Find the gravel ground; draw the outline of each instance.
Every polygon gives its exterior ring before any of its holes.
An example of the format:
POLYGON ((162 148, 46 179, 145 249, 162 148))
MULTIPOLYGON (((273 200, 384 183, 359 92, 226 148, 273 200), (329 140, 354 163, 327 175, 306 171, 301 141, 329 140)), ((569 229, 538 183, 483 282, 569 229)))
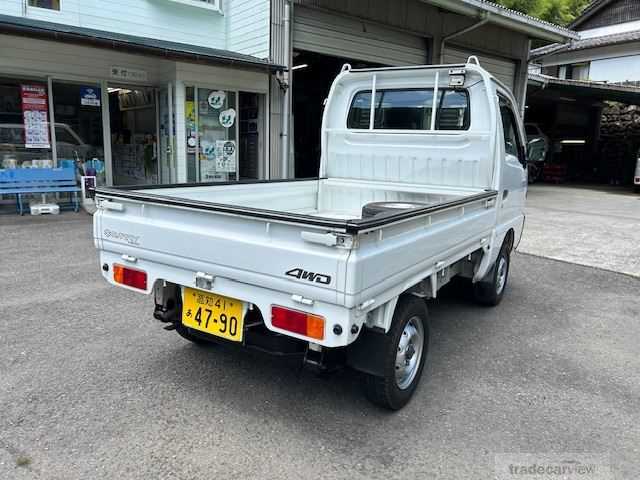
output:
POLYGON ((495 456, 506 453, 561 454, 580 452, 602 459, 618 479, 636 478, 640 461, 640 329, 639 280, 627 276, 520 254, 514 255, 509 290, 502 304, 494 309, 481 308, 450 294, 430 304, 432 341, 423 383, 411 403, 400 412, 390 413, 374 407, 363 398, 355 372, 343 371, 326 379, 298 369, 296 365, 257 354, 193 346, 151 318, 152 299, 109 286, 102 280, 90 235, 90 216, 72 213, 48 218, 0 216, 0 479, 86 479, 340 478, 361 479, 378 478, 495 479, 495 456))

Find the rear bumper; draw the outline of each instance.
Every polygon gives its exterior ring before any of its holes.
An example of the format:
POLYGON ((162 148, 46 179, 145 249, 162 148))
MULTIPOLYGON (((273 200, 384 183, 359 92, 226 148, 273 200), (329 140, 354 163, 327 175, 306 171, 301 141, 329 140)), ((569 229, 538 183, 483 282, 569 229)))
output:
MULTIPOLYGON (((341 306, 311 299, 311 304, 302 304, 292 298, 293 294, 244 283, 217 275, 213 281, 211 292, 221 295, 238 299, 252 304, 260 310, 266 328, 270 331, 327 347, 344 347, 356 340, 366 318, 366 314, 341 306), (324 339, 320 340, 310 338, 274 327, 271 322, 271 305, 277 305, 322 316, 325 320, 324 339)), ((113 263, 124 264, 122 256, 112 252, 100 251, 100 264, 109 268, 102 268, 103 277, 113 285, 140 293, 150 294, 156 281, 164 281, 197 289, 195 282, 197 272, 136 258, 129 266, 146 272, 149 280, 146 291, 139 290, 116 283, 113 277, 113 263)))

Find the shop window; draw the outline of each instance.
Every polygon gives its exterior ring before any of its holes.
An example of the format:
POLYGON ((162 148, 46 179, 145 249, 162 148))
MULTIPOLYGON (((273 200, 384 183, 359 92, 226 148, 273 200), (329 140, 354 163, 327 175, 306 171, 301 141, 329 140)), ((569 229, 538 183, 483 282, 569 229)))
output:
POLYGON ((239 92, 186 86, 185 115, 187 171, 187 181, 192 182, 225 182, 249 179, 264 178, 264 105, 265 99, 264 95, 250 92, 239 92))
POLYGON ((98 184, 105 184, 105 179, 101 90, 98 85, 54 82, 52 86, 57 160, 58 166, 74 164, 83 171, 95 171, 98 184))
POLYGON ((28 4, 30 7, 34 7, 47 9, 59 11, 60 9, 60 0, 28 0, 28 4))
POLYGON ((50 133, 47 86, 45 82, 39 81, 5 78, 0 78, 0 168, 41 167, 48 167, 53 166, 53 159, 50 138, 50 133))
POLYGON ((239 179, 238 163, 237 126, 237 92, 203 88, 187 87, 185 108, 186 118, 187 164, 188 182, 207 182, 234 181, 239 179))

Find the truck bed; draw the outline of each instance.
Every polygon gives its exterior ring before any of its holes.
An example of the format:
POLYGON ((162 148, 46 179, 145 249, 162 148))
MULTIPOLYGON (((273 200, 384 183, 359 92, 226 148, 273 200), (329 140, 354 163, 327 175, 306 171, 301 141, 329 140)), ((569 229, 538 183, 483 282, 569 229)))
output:
POLYGON ((214 211, 270 220, 300 223, 313 227, 332 228, 355 233, 369 228, 373 228, 414 216, 436 211, 474 200, 492 197, 496 193, 478 188, 461 188, 368 181, 349 179, 303 179, 301 180, 243 182, 239 183, 191 184, 105 188, 98 189, 98 196, 104 198, 117 198, 169 206, 214 211), (383 201, 424 203, 424 208, 409 212, 402 212, 373 219, 362 219, 362 207, 368 203, 383 201))

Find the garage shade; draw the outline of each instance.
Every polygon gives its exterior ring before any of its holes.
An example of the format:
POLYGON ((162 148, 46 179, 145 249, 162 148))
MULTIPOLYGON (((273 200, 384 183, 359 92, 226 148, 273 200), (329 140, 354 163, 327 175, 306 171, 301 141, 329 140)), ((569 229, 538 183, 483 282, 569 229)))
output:
POLYGON ((426 38, 391 29, 366 21, 300 6, 295 6, 294 11, 293 34, 294 49, 308 51, 338 57, 394 66, 403 65, 419 65, 427 63, 427 43, 426 38))
POLYGON ((491 56, 475 52, 472 50, 465 50, 457 48, 445 47, 444 60, 444 64, 451 64, 466 63, 467 59, 472 55, 476 56, 479 60, 481 66, 491 73, 513 91, 515 82, 516 66, 516 62, 511 60, 491 56))

